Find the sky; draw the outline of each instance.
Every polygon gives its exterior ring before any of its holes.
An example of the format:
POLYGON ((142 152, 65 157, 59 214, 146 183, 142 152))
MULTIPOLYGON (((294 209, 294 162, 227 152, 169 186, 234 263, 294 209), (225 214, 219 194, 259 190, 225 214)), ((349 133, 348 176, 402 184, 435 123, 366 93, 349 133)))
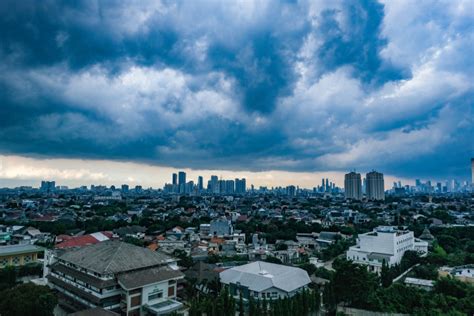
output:
POLYGON ((252 184, 273 186, 293 184, 309 188, 319 184, 321 177, 329 177, 341 186, 344 173, 351 170, 363 172, 375 169, 384 173, 389 184, 392 179, 470 179, 470 158, 474 156, 474 43, 474 0, 427 1, 263 1, 144 1, 24 1, 2 0, 0 6, 0 186, 38 185, 41 179, 56 180, 58 184, 75 185, 134 183, 158 187, 170 181, 170 173, 183 168, 192 176, 214 174, 229 178, 245 175, 252 184))

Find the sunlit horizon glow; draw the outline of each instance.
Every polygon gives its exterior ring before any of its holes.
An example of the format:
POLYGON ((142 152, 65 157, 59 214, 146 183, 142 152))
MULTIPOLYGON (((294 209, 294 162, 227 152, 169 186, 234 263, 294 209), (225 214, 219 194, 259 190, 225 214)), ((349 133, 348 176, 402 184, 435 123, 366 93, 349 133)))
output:
MULTIPOLYGON (((171 183, 172 172, 185 171, 187 175, 187 181, 193 180, 196 184, 198 176, 204 176, 205 186, 211 175, 217 175, 223 179, 246 178, 248 188, 252 184, 257 188, 261 186, 274 187, 282 187, 293 185, 303 188, 311 189, 321 184, 321 178, 327 178, 338 186, 343 188, 344 172, 291 172, 274 170, 257 172, 246 171, 178 169, 137 163, 102 160, 74 159, 42 159, 18 156, 0 156, 0 187, 9 187, 26 186, 39 187, 41 180, 54 180, 58 186, 67 186, 71 188, 94 185, 114 185, 118 187, 123 184, 127 184, 131 186, 140 185, 145 188, 151 187, 155 189, 162 188, 165 183, 171 183)), ((404 184, 414 185, 413 179, 399 178, 389 175, 385 175, 385 189, 392 188, 394 181, 400 181, 404 184)), ((361 172, 363 178, 366 172, 361 172)))

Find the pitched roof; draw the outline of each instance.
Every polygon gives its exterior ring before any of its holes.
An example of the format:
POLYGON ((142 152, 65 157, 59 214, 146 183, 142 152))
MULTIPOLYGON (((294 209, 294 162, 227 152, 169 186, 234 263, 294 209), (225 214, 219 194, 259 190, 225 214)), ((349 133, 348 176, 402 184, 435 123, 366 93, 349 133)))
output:
POLYGON ((229 269, 228 269, 220 273, 221 282, 226 284, 233 283, 233 284, 240 283, 241 286, 248 287, 250 290, 259 292, 274 287, 287 292, 290 292, 306 285, 310 283, 311 281, 306 271, 302 269, 288 266, 258 261, 229 269))
POLYGON ((156 283, 167 280, 184 277, 184 274, 178 270, 174 270, 167 266, 162 266, 149 269, 133 271, 132 272, 120 274, 117 278, 119 282, 125 289, 129 290, 147 285, 156 283))
POLYGON ((59 259, 70 262, 78 266, 101 274, 116 273, 165 264, 174 261, 171 257, 151 250, 123 242, 115 241, 105 241, 96 244, 69 251, 62 255, 59 259))
POLYGON ((69 238, 60 243, 59 243, 54 247, 59 248, 64 248, 81 247, 98 243, 107 240, 111 238, 113 234, 110 232, 105 231, 103 232, 99 232, 82 236, 80 236, 69 238))

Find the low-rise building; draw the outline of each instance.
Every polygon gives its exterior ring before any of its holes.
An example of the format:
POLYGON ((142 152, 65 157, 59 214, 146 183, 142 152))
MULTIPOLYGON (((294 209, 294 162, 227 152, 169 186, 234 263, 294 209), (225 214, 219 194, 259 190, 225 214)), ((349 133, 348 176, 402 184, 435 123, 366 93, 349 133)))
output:
POLYGON ((117 241, 106 241, 96 244, 68 251, 59 257, 56 263, 52 265, 48 279, 54 288, 60 292, 60 298, 70 305, 76 306, 78 310, 97 307, 129 315, 158 315, 171 312, 182 307, 182 303, 176 301, 177 281, 185 276, 178 269, 175 259, 148 249, 117 241))
POLYGON ((28 264, 39 262, 39 258, 43 256, 44 252, 43 248, 34 245, 26 244, 22 244, 18 245, 0 246, 0 268, 3 268, 7 266, 22 266, 28 264))
POLYGON ((380 273, 384 261, 389 267, 400 263, 403 256, 406 251, 417 251, 422 255, 426 255, 428 250, 428 243, 420 240, 416 240, 412 231, 405 230, 390 226, 378 226, 371 232, 358 235, 357 245, 350 247, 346 254, 347 259, 359 264, 367 265, 370 271, 380 273))
POLYGON ((275 299, 287 297, 291 297, 306 288, 312 282, 306 271, 302 269, 288 266, 259 261, 231 268, 220 273, 220 281, 223 285, 228 286, 231 294, 235 297, 239 297, 241 293, 244 300, 248 300, 251 296, 255 299, 275 299))

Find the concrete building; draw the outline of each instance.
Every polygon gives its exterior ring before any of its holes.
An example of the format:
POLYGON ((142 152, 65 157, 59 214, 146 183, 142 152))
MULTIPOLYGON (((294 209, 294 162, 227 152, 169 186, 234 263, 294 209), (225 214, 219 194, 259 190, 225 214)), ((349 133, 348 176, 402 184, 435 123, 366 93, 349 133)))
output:
POLYGON ((28 264, 35 263, 39 262, 39 258, 44 255, 44 249, 40 247, 34 245, 28 244, 21 244, 17 245, 0 246, 0 268, 3 268, 7 266, 22 266, 28 264))
POLYGON ((361 200, 362 198, 362 192, 361 177, 360 173, 353 172, 349 172, 351 173, 345 174, 344 189, 345 193, 345 197, 348 199, 352 199, 361 200))
POLYGON ((216 219, 211 221, 210 226, 210 235, 221 236, 228 236, 233 234, 233 227, 231 221, 224 217, 222 218, 216 219))
POLYGON ((97 244, 69 251, 58 257, 57 262, 51 265, 50 273, 47 277, 50 283, 59 293, 60 301, 79 310, 97 307, 127 315, 160 315, 172 312, 182 307, 182 303, 176 301, 176 291, 177 281, 185 276, 178 269, 175 259, 148 249, 117 241, 105 241, 97 244))
POLYGON ((390 266, 400 263, 405 252, 409 250, 413 251, 417 251, 422 255, 426 255, 428 251, 428 243, 424 241, 415 238, 412 231, 405 230, 401 230, 391 226, 378 226, 371 232, 358 235, 357 245, 350 247, 346 254, 347 259, 353 261, 354 263, 367 265, 369 270, 376 273, 380 273, 384 261, 390 266))
POLYGON ((234 297, 238 298, 241 292, 244 300, 248 300, 251 296, 255 299, 263 299, 270 300, 287 297, 291 297, 306 288, 311 282, 310 278, 305 270, 298 268, 282 265, 259 261, 235 267, 226 270, 220 273, 220 282, 225 286, 229 286, 229 291, 234 297))
POLYGON ((235 181, 235 192, 239 194, 244 194, 246 191, 246 179, 244 178, 240 179, 236 178, 235 181))
POLYGON ((366 194, 368 199, 371 200, 384 200, 385 198, 384 185, 384 179, 383 174, 375 171, 373 171, 366 174, 366 194))

